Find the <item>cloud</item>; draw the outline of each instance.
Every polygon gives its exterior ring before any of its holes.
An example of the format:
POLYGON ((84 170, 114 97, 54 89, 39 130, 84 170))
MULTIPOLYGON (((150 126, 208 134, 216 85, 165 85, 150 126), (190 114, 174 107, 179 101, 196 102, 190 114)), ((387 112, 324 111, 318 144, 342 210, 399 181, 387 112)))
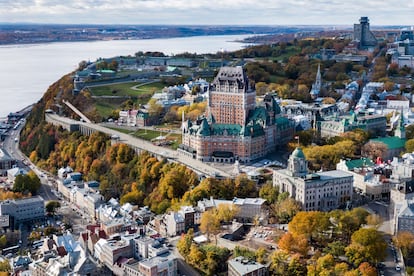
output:
POLYGON ((0 20, 8 22, 26 21, 52 23, 79 23, 109 23, 142 24, 176 24, 181 22, 185 24, 346 24, 351 25, 356 22, 360 16, 369 16, 373 25, 388 24, 412 24, 412 11, 414 7, 414 1, 389 0, 385 1, 335 0, 303 0, 291 1, 269 0, 167 0, 75 0, 71 1, 51 0, 1 0, 0 5, 0 20))

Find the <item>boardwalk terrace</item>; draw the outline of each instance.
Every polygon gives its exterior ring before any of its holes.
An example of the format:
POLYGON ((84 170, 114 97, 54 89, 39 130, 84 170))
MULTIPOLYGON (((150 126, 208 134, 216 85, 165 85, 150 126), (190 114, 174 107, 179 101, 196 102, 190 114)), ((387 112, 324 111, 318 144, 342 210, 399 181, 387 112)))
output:
POLYGON ((208 103, 206 116, 194 122, 188 121, 183 123, 183 143, 180 147, 180 151, 198 160, 231 163, 237 160, 244 163, 260 158, 284 144, 291 139, 294 129, 294 122, 282 116, 280 108, 272 95, 266 95, 260 104, 256 106, 256 93, 250 84, 246 74, 242 67, 222 67, 213 82, 208 94, 208 103))

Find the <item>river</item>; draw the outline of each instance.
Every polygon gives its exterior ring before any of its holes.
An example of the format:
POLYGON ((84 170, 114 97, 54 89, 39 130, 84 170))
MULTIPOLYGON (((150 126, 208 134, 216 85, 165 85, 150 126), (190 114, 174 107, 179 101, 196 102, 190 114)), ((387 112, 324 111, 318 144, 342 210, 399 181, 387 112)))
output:
POLYGON ((62 42, 43 44, 32 44, 0 46, 0 117, 5 117, 11 112, 18 111, 29 105, 38 101, 46 91, 48 87, 62 76, 76 69, 81 60, 93 61, 101 57, 112 57, 122 55, 133 55, 139 51, 159 51, 169 55, 185 52, 196 53, 215 53, 222 50, 229 51, 241 49, 245 44, 234 41, 242 39, 250 35, 229 35, 227 36, 205 36, 178 38, 138 40, 121 40, 86 42, 62 42))

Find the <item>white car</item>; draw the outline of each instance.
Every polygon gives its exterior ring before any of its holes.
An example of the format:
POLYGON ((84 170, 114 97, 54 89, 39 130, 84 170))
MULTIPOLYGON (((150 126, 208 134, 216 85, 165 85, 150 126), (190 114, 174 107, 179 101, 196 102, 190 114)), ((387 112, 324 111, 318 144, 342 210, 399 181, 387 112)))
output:
POLYGON ((402 268, 398 265, 396 265, 395 269, 397 270, 395 271, 400 271, 401 269, 402 268))

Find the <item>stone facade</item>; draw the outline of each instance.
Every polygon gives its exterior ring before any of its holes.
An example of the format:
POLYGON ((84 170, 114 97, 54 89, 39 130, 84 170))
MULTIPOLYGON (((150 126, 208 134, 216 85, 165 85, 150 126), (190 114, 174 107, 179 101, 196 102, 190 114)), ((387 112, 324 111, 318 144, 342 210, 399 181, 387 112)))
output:
POLYGON ((326 211, 338 208, 342 205, 344 205, 352 198, 353 186, 353 177, 350 173, 337 170, 309 174, 307 167, 308 163, 301 149, 297 147, 288 160, 288 168, 281 170, 275 170, 273 177, 273 185, 279 187, 279 192, 288 192, 290 196, 301 203, 303 210, 308 211, 317 210, 326 211))

